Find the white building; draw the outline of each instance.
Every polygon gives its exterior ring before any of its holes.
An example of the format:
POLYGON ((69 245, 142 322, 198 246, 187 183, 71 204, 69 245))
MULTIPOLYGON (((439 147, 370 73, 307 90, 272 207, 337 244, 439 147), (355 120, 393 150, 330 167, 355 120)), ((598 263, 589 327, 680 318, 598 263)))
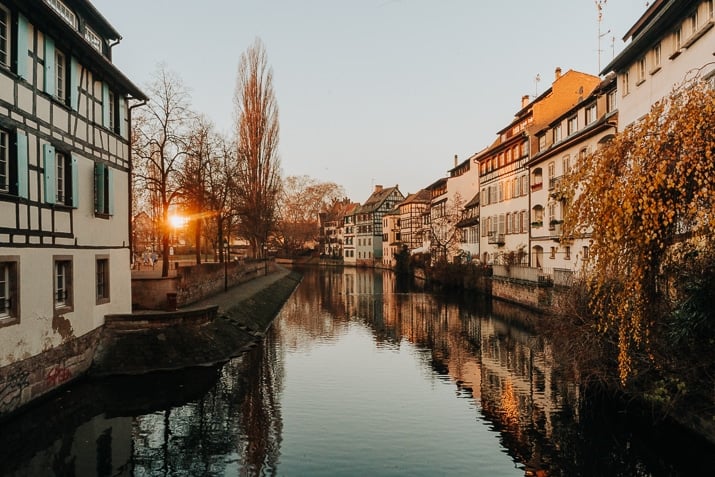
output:
POLYGON ((529 160, 530 185, 530 222, 530 262, 532 267, 537 268, 560 283, 568 280, 572 273, 580 270, 588 257, 590 242, 590 236, 561 242, 561 227, 568 204, 555 193, 560 180, 602 144, 612 138, 617 130, 618 112, 615 106, 616 88, 615 75, 610 75, 584 99, 536 133, 538 151, 529 160), (558 127, 566 133, 555 143, 553 132, 558 127))
POLYGON ((147 99, 111 62, 112 49, 122 37, 87 0, 0 0, 0 193, 0 350, 0 389, 14 390, 0 401, 0 416, 80 375, 88 365, 106 314, 131 312, 129 173, 131 166, 129 142, 130 120, 129 99, 147 99))
POLYGON ((602 74, 615 72, 618 76, 619 104, 619 126, 621 130, 649 112, 653 104, 671 93, 674 88, 697 76, 715 83, 715 41, 714 0, 656 0, 623 37, 628 43, 621 52, 603 69, 602 74))

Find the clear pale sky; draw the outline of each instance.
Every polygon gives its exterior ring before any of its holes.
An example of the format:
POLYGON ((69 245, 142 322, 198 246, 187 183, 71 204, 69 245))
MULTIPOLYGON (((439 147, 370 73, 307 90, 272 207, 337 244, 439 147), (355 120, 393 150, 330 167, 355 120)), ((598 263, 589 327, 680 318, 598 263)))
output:
MULTIPOLYGON (((594 0, 518 0, 506 1, 466 0, 208 0, 92 0, 96 7, 124 38, 113 50, 113 62, 137 85, 145 88, 161 63, 178 75, 191 92, 193 108, 211 119, 219 131, 231 132, 233 123, 233 96, 239 57, 257 36, 264 42, 274 75, 274 87, 280 113, 280 156, 284 175, 306 175, 341 185, 352 200, 364 203, 376 183, 391 187, 397 183, 406 196, 445 176, 454 163, 454 154, 461 160, 489 145, 520 108, 521 95, 541 93, 551 85, 556 66, 598 75, 598 11, 594 0)), ((611 0, 604 6, 601 27, 601 66, 605 66, 623 47, 622 37, 646 9, 645 0, 611 0)))

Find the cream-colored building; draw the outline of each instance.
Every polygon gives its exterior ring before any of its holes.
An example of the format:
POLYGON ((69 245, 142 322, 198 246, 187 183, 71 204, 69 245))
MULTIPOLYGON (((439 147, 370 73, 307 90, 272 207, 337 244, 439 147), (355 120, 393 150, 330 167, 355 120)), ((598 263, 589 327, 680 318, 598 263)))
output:
POLYGON ((88 365, 105 314, 131 312, 129 176, 130 166, 130 99, 145 100, 145 95, 112 64, 111 53, 121 36, 87 0, 26 0, 22 2, 0 0, 0 185, 0 369, 0 389, 6 390, 0 403, 0 416, 80 375, 88 365))
POLYGON ((537 147, 528 164, 530 177, 530 266, 541 270, 540 275, 550 276, 560 284, 565 284, 573 273, 579 271, 588 257, 590 242, 589 236, 565 241, 561 241, 561 227, 568 205, 564 198, 556 194, 558 182, 599 146, 613 137, 617 131, 618 113, 616 106, 616 75, 610 75, 580 102, 540 130, 535 132, 537 147), (566 132, 559 141, 554 141, 556 128, 566 132))
MULTIPOLYGON (((498 138, 473 161, 478 162, 480 191, 480 224, 481 230, 480 251, 483 263, 498 263, 510 256, 513 263, 529 265, 530 201, 531 186, 527 164, 536 146, 535 131, 539 131, 580 102, 601 82, 598 77, 572 70, 562 74, 561 68, 556 68, 552 86, 531 102, 528 96, 522 96, 522 106, 511 123, 498 132, 498 138)), ((566 135, 562 127, 557 127, 552 131, 554 143, 561 141, 566 135)))
POLYGON ((708 80, 715 85, 715 16, 713 0, 656 0, 626 33, 623 39, 628 42, 622 51, 603 69, 602 74, 614 72, 618 75, 618 92, 619 128, 622 129, 647 114, 654 103, 669 95, 673 89, 696 77, 708 80))

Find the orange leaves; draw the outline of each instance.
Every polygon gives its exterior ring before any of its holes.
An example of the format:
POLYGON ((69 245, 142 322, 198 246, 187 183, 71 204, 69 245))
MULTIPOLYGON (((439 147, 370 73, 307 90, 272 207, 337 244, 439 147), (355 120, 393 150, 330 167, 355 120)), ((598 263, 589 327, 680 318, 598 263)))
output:
POLYGON ((658 297, 656 284, 665 258, 674 244, 691 236, 715 237, 715 91, 702 85, 676 91, 668 98, 654 105, 650 113, 637 123, 627 127, 612 140, 587 158, 560 186, 563 190, 580 191, 575 197, 563 224, 564 235, 574 235, 585 230, 592 231, 591 257, 595 259, 588 282, 592 294, 591 309, 601 319, 600 328, 604 331, 617 330, 619 374, 623 383, 634 371, 632 357, 634 352, 647 348, 646 338, 657 321, 658 297))

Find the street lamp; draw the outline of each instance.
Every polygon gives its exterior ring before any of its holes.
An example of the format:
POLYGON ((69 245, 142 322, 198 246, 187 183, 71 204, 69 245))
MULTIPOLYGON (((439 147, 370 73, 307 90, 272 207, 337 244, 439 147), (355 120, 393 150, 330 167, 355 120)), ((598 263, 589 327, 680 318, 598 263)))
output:
POLYGON ((223 247, 224 269, 224 291, 227 291, 228 287, 228 274, 227 270, 228 266, 228 260, 227 256, 228 246, 228 240, 224 239, 223 243, 223 247))
POLYGON ((267 275, 268 273, 268 257, 267 253, 268 247, 267 243, 264 242, 263 246, 264 256, 264 275, 267 275))

